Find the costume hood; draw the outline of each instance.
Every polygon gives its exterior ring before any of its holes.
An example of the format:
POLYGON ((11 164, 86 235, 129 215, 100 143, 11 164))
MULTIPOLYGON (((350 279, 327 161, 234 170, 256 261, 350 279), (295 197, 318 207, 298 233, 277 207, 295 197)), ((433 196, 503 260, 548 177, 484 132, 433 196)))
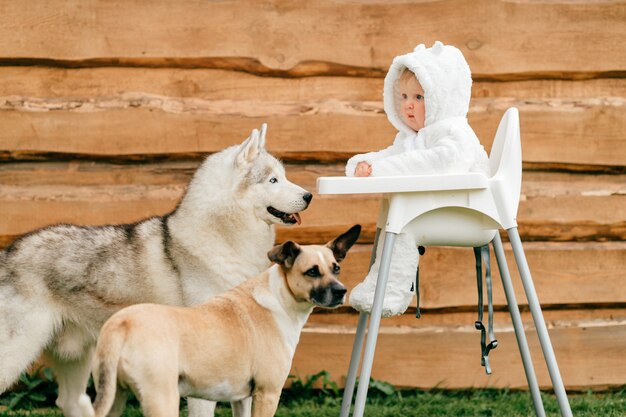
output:
POLYGON ((398 79, 405 68, 413 72, 424 90, 425 108, 425 127, 445 119, 459 117, 466 117, 469 107, 472 81, 470 69, 461 51, 455 47, 436 41, 431 48, 426 48, 424 44, 418 45, 413 52, 396 57, 392 63, 384 81, 384 108, 390 123, 400 131, 414 136, 415 132, 403 122, 400 111, 399 96, 396 92, 398 79))

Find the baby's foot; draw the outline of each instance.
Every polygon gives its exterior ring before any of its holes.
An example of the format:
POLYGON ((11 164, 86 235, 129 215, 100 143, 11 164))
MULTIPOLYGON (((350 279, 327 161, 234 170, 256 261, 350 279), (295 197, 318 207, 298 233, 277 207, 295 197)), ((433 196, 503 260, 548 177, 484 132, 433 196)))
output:
POLYGON ((413 291, 408 290, 406 291, 391 291, 387 294, 385 294, 385 298, 383 303, 382 316, 386 318, 395 316, 403 314, 407 309, 412 300, 414 295, 413 291))
MULTIPOLYGON (((411 287, 404 289, 394 288, 388 285, 384 296, 382 312, 383 317, 390 317, 404 313, 408 307, 413 297, 414 293, 411 287)), ((349 302, 352 307, 359 311, 370 313, 372 309, 376 286, 375 281, 366 279, 355 287, 350 293, 349 302)))
POLYGON ((350 293, 349 300, 349 304, 358 311, 370 313, 373 304, 373 300, 375 292, 375 286, 370 283, 371 282, 366 279, 352 289, 350 293))

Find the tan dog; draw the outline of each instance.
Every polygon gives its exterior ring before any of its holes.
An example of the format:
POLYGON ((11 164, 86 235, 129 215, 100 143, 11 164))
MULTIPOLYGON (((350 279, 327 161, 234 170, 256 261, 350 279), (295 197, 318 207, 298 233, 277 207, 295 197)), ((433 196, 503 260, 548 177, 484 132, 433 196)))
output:
POLYGON ((84 417, 120 416, 124 408, 128 390, 132 391, 140 401, 144 415, 151 417, 179 416, 179 397, 186 396, 219 401, 231 401, 236 409, 242 407, 241 400, 253 396, 253 417, 274 416, 288 374, 301 331, 314 306, 333 308, 343 303, 347 289, 338 281, 339 265, 360 234, 361 226, 357 225, 326 245, 300 246, 290 240, 268 252, 269 259, 276 264, 263 273, 200 306, 188 308, 148 304, 133 305, 113 315, 103 327, 98 341, 94 367, 97 395, 93 408, 88 396, 82 395, 80 402, 84 417))

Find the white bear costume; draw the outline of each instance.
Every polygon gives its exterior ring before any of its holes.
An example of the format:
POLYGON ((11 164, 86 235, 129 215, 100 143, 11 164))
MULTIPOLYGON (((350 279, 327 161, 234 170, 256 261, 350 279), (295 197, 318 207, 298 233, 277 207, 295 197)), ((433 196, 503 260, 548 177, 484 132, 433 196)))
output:
MULTIPOLYGON (((430 49, 422 44, 418 45, 413 52, 396 57, 393 61, 384 81, 384 109, 391 124, 399 131, 392 145, 384 150, 356 155, 349 159, 346 166, 346 176, 353 176, 357 163, 364 161, 371 165, 371 176, 391 176, 448 173, 483 172, 489 175, 489 164, 487 154, 467 121, 472 82, 470 69, 460 50, 437 41, 430 49), (413 72, 424 90, 425 116, 424 127, 417 132, 403 122, 400 111, 400 103, 397 85, 400 75, 405 68, 413 72)), ((387 317, 404 313, 413 296, 412 292, 419 256, 416 244, 411 236, 400 233, 394 245, 388 282, 383 307, 383 316, 387 317)), ((375 262, 365 279, 351 291, 349 301, 356 310, 370 312, 372 305, 383 243, 379 241, 375 262)))

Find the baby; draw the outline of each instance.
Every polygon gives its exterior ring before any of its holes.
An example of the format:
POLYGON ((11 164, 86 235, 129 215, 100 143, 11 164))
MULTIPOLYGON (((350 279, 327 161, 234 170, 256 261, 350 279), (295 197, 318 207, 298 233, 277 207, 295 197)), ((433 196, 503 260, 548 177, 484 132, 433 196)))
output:
MULTIPOLYGON (((346 166, 346 175, 359 177, 374 176, 391 176, 448 173, 482 172, 489 175, 489 164, 487 154, 466 119, 471 93, 471 71, 460 50, 437 41, 431 48, 419 45, 410 53, 396 57, 393 61, 384 82, 384 109, 391 124, 399 131, 390 147, 377 152, 356 155, 350 158, 346 166)), ((404 313, 413 296, 413 287, 419 256, 416 243, 411 236, 401 232, 395 241, 382 315, 387 317, 404 313)), ((349 302, 357 310, 369 312, 372 306, 383 243, 379 241, 376 260, 365 279, 351 291, 349 302)))

